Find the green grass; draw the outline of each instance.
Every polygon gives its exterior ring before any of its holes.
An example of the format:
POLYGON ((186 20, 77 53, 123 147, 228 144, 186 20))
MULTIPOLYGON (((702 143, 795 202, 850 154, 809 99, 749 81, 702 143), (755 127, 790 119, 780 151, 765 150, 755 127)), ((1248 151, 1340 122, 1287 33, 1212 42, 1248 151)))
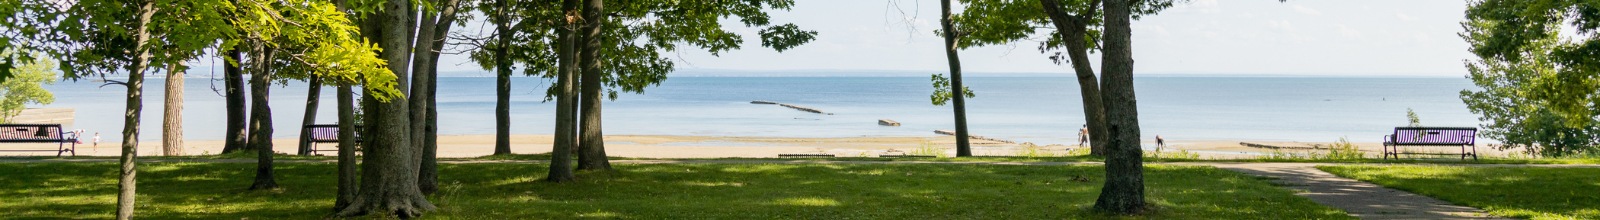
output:
POLYGON ((1497 216, 1538 219, 1600 219, 1600 168, 1487 167, 1429 166, 1322 166, 1318 168, 1338 175, 1420 194, 1462 205, 1482 208, 1497 216))
MULTIPOLYGON (((1089 211, 1104 176, 1101 166, 1033 166, 929 164, 883 164, 861 165, 829 164, 617 164, 618 172, 582 173, 578 182, 557 184, 539 181, 545 172, 544 164, 442 164, 442 192, 429 198, 440 207, 424 217, 443 219, 562 219, 585 218, 668 219, 1079 219, 1091 218, 1208 219, 1350 219, 1342 211, 1321 206, 1260 179, 1214 168, 1181 166, 1151 166, 1146 173, 1148 200, 1156 205, 1153 211, 1139 216, 1110 216, 1089 211)), ((150 219, 319 219, 330 212, 334 190, 334 166, 327 163, 286 163, 278 165, 280 191, 245 191, 253 175, 253 163, 145 163, 140 168, 138 217, 150 219)), ((112 163, 0 163, 0 215, 9 218, 110 218, 114 213, 116 164, 112 163)))

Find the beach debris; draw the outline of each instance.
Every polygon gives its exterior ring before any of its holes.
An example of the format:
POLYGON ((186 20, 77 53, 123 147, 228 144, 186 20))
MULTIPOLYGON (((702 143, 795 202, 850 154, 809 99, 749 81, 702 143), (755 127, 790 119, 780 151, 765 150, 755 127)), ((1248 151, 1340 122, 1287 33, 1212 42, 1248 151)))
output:
MULTIPOLYGON (((1006 140, 981 136, 973 135, 969 135, 969 139, 989 141, 996 142, 1012 144, 1016 143, 1013 141, 1006 140)), ((935 130, 934 133, 938 134, 955 136, 956 132, 949 130, 935 130)))
POLYGON ((899 126, 902 125, 898 122, 893 120, 887 119, 880 119, 879 121, 878 119, 878 124, 882 126, 899 126))
POLYGON ((771 101, 757 100, 755 101, 751 101, 751 104, 774 104, 802 111, 820 114, 833 115, 833 113, 824 112, 818 109, 807 107, 795 105, 780 103, 771 101))
POLYGON ((1319 147, 1313 146, 1309 147, 1289 146, 1279 146, 1253 143, 1243 142, 1238 143, 1243 146, 1255 148, 1274 149, 1320 149, 1319 147))

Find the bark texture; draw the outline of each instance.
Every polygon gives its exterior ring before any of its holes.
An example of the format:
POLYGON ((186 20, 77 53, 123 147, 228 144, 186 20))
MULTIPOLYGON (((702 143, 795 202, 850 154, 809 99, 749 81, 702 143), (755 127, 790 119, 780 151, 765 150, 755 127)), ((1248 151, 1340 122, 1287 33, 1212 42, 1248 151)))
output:
POLYGON ((1107 132, 1106 117, 1099 82, 1094 71, 1088 54, 1089 46, 1087 42, 1087 30, 1089 23, 1096 15, 1099 10, 1099 1, 1094 1, 1084 11, 1073 14, 1063 11, 1059 0, 1040 0, 1046 13, 1062 39, 1073 39, 1064 42, 1070 64, 1076 74, 1079 85, 1083 110, 1090 135, 1091 155, 1104 156, 1106 151, 1107 138, 1114 135, 1107 132))
POLYGON ((165 89, 163 119, 163 156, 178 156, 183 154, 183 141, 182 122, 184 75, 184 68, 180 62, 172 62, 168 67, 165 89))
POLYGON ((242 53, 237 46, 226 51, 226 55, 236 62, 227 62, 224 69, 224 78, 226 102, 226 116, 225 145, 222 153, 230 153, 247 149, 248 136, 245 99, 243 70, 239 63, 243 61, 242 53))
POLYGON ((496 26, 496 42, 493 49, 497 79, 496 84, 496 105, 495 109, 496 129, 494 155, 508 155, 512 153, 510 149, 510 134, 509 130, 510 124, 510 90, 511 62, 508 51, 511 40, 511 33, 508 14, 509 0, 496 0, 495 4, 497 8, 496 14, 491 16, 496 26))
POLYGON ((582 51, 579 55, 582 69, 582 107, 581 134, 579 146, 578 170, 612 170, 604 148, 604 144, 602 128, 602 114, 601 107, 604 100, 603 89, 601 84, 603 71, 601 56, 603 41, 601 34, 606 18, 604 7, 604 0, 587 0, 583 11, 585 24, 582 30, 584 43, 580 44, 582 51))
POLYGON ((952 100, 956 130, 956 143, 957 157, 968 157, 972 156, 969 131, 967 127, 965 105, 965 90, 963 86, 961 74, 961 66, 958 51, 958 40, 960 33, 954 29, 953 19, 951 9, 951 0, 941 0, 941 24, 943 32, 945 51, 951 77, 951 84, 952 100))
POLYGON ((438 190, 437 175, 437 130, 435 121, 436 117, 434 90, 437 86, 437 72, 439 55, 456 15, 459 0, 444 0, 439 7, 438 17, 430 18, 425 17, 421 32, 418 37, 415 61, 413 75, 416 80, 412 89, 413 96, 411 106, 413 125, 413 139, 419 147, 419 168, 418 187, 424 194, 431 194, 438 190))
POLYGON ((254 63, 251 68, 251 95, 252 99, 251 132, 250 145, 257 150, 258 161, 255 179, 249 189, 253 190, 277 188, 274 175, 273 161, 272 126, 271 112, 268 104, 271 81, 271 75, 272 63, 267 61, 273 58, 275 50, 264 43, 255 43, 252 59, 254 63))
POLYGON ((142 107, 142 86, 144 75, 151 58, 147 44, 150 38, 148 27, 155 10, 153 1, 145 1, 139 6, 139 18, 135 34, 135 60, 129 68, 129 78, 127 82, 125 118, 122 133, 122 149, 120 159, 120 175, 118 187, 117 208, 116 215, 119 220, 131 219, 134 213, 136 189, 136 162, 138 138, 142 107))
POLYGON ((312 154, 311 143, 311 133, 307 130, 303 130, 307 126, 315 124, 316 120, 316 112, 319 107, 320 95, 320 91, 322 86, 321 77, 311 76, 308 85, 308 93, 306 103, 305 111, 300 129, 302 130, 299 135, 298 150, 298 155, 308 155, 312 154))
POLYGON ((1102 81, 1103 95, 1110 133, 1105 165, 1106 169, 1106 180, 1094 207, 1098 210, 1112 213, 1125 214, 1139 213, 1145 209, 1142 157, 1139 137, 1140 133, 1138 121, 1133 79, 1133 64, 1130 19, 1130 0, 1107 0, 1105 4, 1105 23, 1102 72, 1106 78, 1102 81))
MULTIPOLYGON (((418 188, 417 184, 418 174, 417 147, 411 143, 410 119, 407 97, 393 97, 387 102, 381 102, 371 93, 366 93, 364 100, 367 106, 363 150, 364 148, 362 175, 358 193, 350 205, 336 213, 337 216, 354 216, 371 214, 396 216, 402 218, 419 217, 424 212, 435 209, 418 188)), ((389 62, 390 67, 408 66, 412 47, 411 29, 408 24, 412 8, 409 0, 386 0, 378 12, 365 18, 363 30, 369 39, 375 39, 382 50, 380 56, 389 62)), ((396 90, 407 92, 409 72, 406 68, 390 68, 397 77, 396 90)))
MULTIPOLYGON (((574 19, 564 19, 569 21, 564 27, 558 28, 559 40, 558 45, 558 77, 556 86, 558 87, 554 144, 551 153, 552 159, 546 180, 553 182, 567 182, 575 179, 573 172, 571 155, 577 141, 576 136, 577 126, 577 112, 572 110, 577 106, 577 92, 574 85, 577 77, 576 68, 576 35, 574 19)), ((563 9, 570 17, 578 8, 578 0, 563 0, 563 9)), ((508 43, 507 39, 501 43, 508 43)), ((508 0, 498 0, 503 2, 508 0)))
POLYGON ((356 195, 357 189, 357 171, 355 157, 356 142, 355 138, 356 130, 355 125, 353 91, 350 85, 339 85, 337 91, 338 119, 339 130, 338 135, 339 139, 338 152, 338 176, 336 198, 334 210, 341 210, 349 205, 356 195))

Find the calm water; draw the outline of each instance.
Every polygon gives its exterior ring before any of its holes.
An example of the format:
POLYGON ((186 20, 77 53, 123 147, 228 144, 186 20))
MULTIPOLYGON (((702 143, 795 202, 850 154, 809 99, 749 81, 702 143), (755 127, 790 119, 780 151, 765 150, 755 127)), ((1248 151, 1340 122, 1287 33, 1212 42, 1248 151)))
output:
MULTIPOLYGON (((1236 140, 1330 141, 1347 136, 1354 141, 1375 141, 1394 126, 1406 124, 1405 109, 1414 108, 1426 126, 1472 126, 1478 123, 1457 96, 1460 90, 1473 88, 1469 80, 1458 78, 1318 78, 1294 77, 1138 77, 1136 84, 1141 124, 1145 139, 1158 134, 1172 140, 1236 140)), ((805 137, 905 136, 931 136, 932 130, 953 128, 950 106, 931 106, 928 96, 932 89, 926 77, 675 77, 643 94, 622 94, 617 100, 604 103, 606 134, 707 135, 805 137), (773 105, 748 104, 753 100, 768 100, 817 108, 835 115, 812 114, 773 105), (876 126, 877 119, 892 119, 904 124, 900 127, 876 126)), ((968 77, 967 83, 978 95, 968 102, 969 125, 973 134, 1036 143, 1075 143, 1076 129, 1084 124, 1076 79, 1065 77, 968 77)), ((444 134, 493 134, 494 78, 449 77, 440 79, 440 132, 444 134)), ((50 107, 77 108, 76 128, 99 132, 109 141, 116 141, 121 128, 124 88, 83 81, 47 86, 58 98, 50 107)), ((221 140, 225 100, 212 89, 221 87, 221 82, 198 78, 186 80, 185 137, 192 140, 221 140)), ((543 92, 550 81, 537 78, 516 78, 513 87, 513 134, 552 134, 554 102, 543 102, 543 92)), ((272 101, 277 137, 294 137, 303 115, 307 88, 304 83, 293 82, 273 89, 272 101)), ((163 79, 152 79, 146 84, 144 140, 159 140, 163 79)), ((324 90, 318 123, 333 123, 336 119, 332 86, 324 90)))

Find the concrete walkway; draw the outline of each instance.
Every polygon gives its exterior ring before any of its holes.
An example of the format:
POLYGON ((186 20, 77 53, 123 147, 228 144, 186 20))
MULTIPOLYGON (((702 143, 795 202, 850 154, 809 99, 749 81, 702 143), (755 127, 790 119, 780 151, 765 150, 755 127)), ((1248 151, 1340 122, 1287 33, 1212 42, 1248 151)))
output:
POLYGON ((1375 184, 1340 177, 1314 168, 1319 164, 1296 163, 1229 163, 1227 164, 1209 164, 1216 167, 1269 178, 1283 187, 1295 190, 1297 195, 1303 196, 1323 205, 1344 210, 1350 215, 1363 219, 1504 219, 1488 215, 1484 210, 1471 207, 1453 205, 1448 202, 1407 192, 1383 187, 1375 184))
MULTIPOLYGON (((1269 178, 1279 185, 1296 191, 1297 195, 1303 196, 1323 205, 1344 210, 1351 215, 1363 219, 1504 219, 1491 216, 1481 209, 1454 205, 1444 201, 1403 191, 1383 187, 1378 185, 1340 177, 1314 168, 1321 165, 1371 165, 1366 164, 1308 163, 1239 163, 1217 162, 1174 162, 1170 163, 1146 163, 1150 165, 1211 166, 1269 178)), ((612 160, 613 164, 744 164, 765 163, 788 164, 965 164, 1050 166, 1055 165, 1100 165, 1102 162, 951 162, 929 161, 837 161, 815 160, 612 160)), ((1442 166, 1499 167, 1543 167, 1600 168, 1598 164, 1431 164, 1442 166)), ((118 162, 114 159, 91 158, 39 159, 10 159, 0 158, 0 163, 60 163, 83 162, 118 162)), ((141 159, 140 162, 203 162, 226 163, 255 163, 253 159, 141 159)), ((446 164, 498 163, 513 163, 536 164, 544 161, 508 160, 440 160, 446 164)), ((282 163, 334 163, 334 160, 277 160, 282 163)))

